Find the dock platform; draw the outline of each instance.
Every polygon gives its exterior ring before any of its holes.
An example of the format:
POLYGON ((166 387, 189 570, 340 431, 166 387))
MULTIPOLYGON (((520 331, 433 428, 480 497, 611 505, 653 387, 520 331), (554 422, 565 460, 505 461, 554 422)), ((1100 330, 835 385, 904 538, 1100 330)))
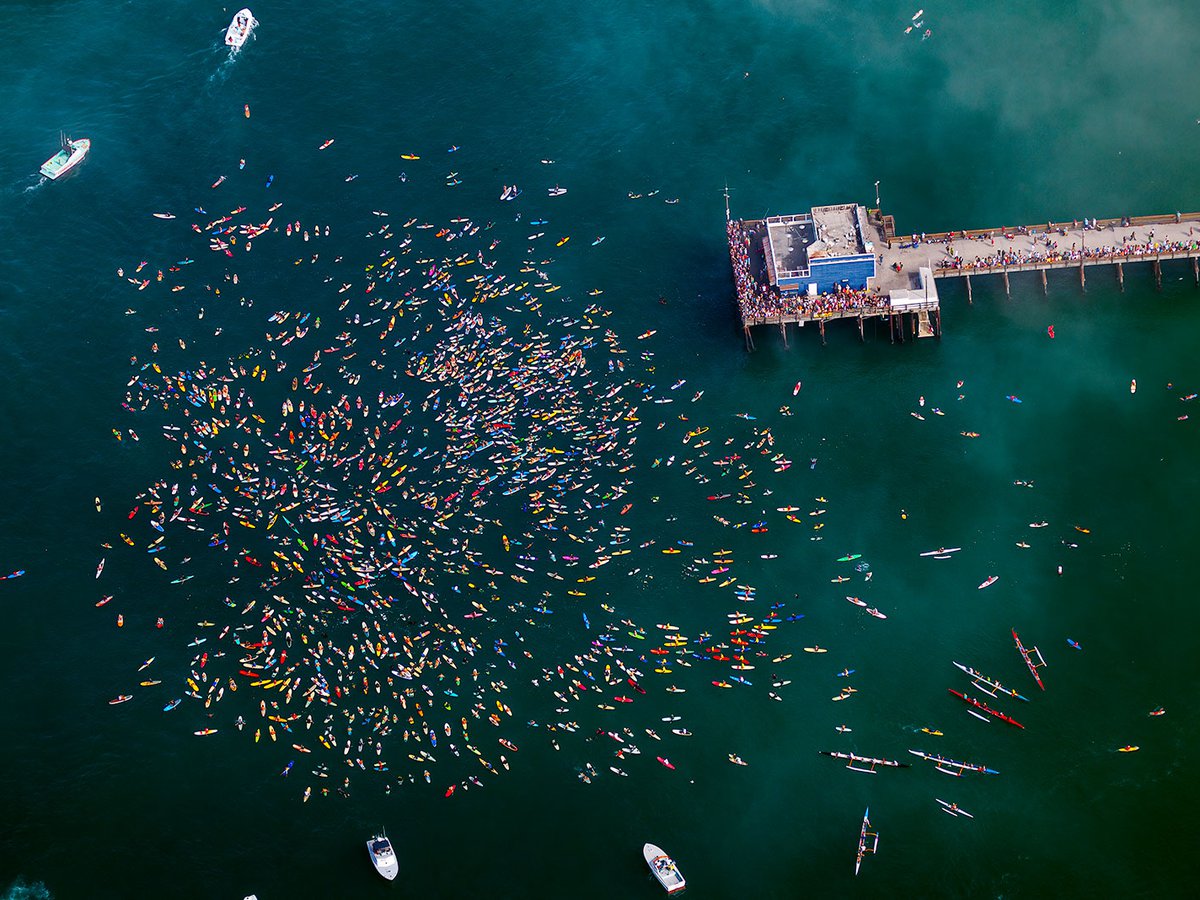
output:
POLYGON ((970 303, 972 275, 999 274, 1010 293, 1010 273, 1039 271, 1044 291, 1048 269, 1078 269, 1081 287, 1086 287, 1086 267, 1112 265, 1123 289, 1125 263, 1149 262, 1161 287, 1161 261, 1190 258, 1195 282, 1200 287, 1200 213, 1094 219, 936 233, 896 233, 893 217, 854 204, 814 208, 810 214, 739 221, 730 217, 727 199, 727 234, 741 322, 748 348, 754 347, 751 327, 777 325, 787 343, 787 325, 816 323, 824 342, 825 324, 834 319, 856 319, 861 339, 864 335, 864 319, 887 319, 892 340, 942 336, 938 279, 964 277, 970 303))

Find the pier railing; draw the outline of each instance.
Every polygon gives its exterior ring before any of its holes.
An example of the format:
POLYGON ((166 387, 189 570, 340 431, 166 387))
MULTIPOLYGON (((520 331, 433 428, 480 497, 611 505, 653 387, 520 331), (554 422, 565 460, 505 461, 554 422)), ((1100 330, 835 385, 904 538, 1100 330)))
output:
MULTIPOLYGON (((1078 221, 1066 222, 1050 222, 1028 225, 1008 226, 947 232, 916 234, 922 243, 952 242, 957 239, 982 239, 1007 236, 1014 237, 1034 233, 1054 232, 1079 229, 1082 224, 1078 221)), ((1200 212, 1159 215, 1089 219, 1095 225, 1089 225, 1088 230, 1093 231, 1181 223, 1192 221, 1200 224, 1200 212)), ((896 233, 892 240, 902 242, 911 238, 913 233, 896 233)))
MULTIPOLYGON (((960 266, 935 267, 933 273, 935 277, 958 277, 976 274, 989 274, 1001 272, 1015 273, 1026 271, 1038 271, 1056 268, 1066 268, 1075 269, 1081 266, 1110 265, 1117 263, 1150 262, 1179 259, 1190 259, 1200 257, 1200 243, 1197 247, 1181 250, 1157 252, 1115 252, 1106 254, 1084 255, 1073 258, 1052 259, 1008 264, 1001 263, 983 264, 972 262, 965 262, 960 266)), ((1142 217, 1148 219, 1157 217, 1142 217)))
POLYGON ((876 316, 885 317, 897 312, 910 313, 935 310, 939 308, 938 300, 927 301, 906 301, 901 309, 894 309, 887 301, 867 306, 776 314, 762 316, 742 315, 743 326, 799 324, 846 318, 868 318, 876 316))

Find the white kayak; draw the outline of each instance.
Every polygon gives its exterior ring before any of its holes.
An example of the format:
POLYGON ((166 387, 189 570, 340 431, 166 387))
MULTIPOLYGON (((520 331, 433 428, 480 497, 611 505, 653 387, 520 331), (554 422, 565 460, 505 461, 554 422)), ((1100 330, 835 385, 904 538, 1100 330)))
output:
POLYGON ((974 819, 973 815, 958 807, 957 804, 947 802, 941 799, 935 800, 941 807, 942 811, 947 813, 955 817, 961 816, 974 819))

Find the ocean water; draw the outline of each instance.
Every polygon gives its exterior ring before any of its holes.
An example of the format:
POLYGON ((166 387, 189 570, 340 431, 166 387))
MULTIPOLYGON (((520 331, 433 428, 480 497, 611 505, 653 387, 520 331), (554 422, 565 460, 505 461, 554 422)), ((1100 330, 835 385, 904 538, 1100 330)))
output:
MULTIPOLYGON (((958 282, 942 282, 944 338, 892 346, 882 328, 790 331, 788 346, 765 328, 748 354, 738 333, 723 228, 725 186, 738 217, 799 212, 823 203, 881 200, 903 232, 1196 209, 1200 185, 1191 163, 1199 113, 1185 105, 1198 29, 1186 3, 1011 4, 924 10, 929 40, 903 33, 916 9, 894 3, 460 4, 256 4, 257 38, 233 59, 219 41, 233 9, 191 2, 115 5, 84 1, 0 7, 7 51, 0 65, 0 411, 9 428, 0 449, 0 570, 28 573, 0 584, 5 623, 0 887, 6 897, 245 896, 657 896, 638 851, 650 839, 678 858, 693 896, 1187 896, 1195 879, 1187 817, 1199 794, 1189 768, 1199 720, 1189 707, 1197 672, 1189 563, 1195 539, 1197 423, 1187 396, 1200 389, 1193 331, 1200 296, 1187 266, 1167 263, 1160 291, 1147 267, 1129 266, 1122 292, 1109 272, 1051 272, 1045 296, 1037 276, 976 280, 972 305, 958 282), (555 256, 545 317, 601 303, 626 349, 627 371, 674 405, 642 404, 626 518, 633 540, 659 542, 601 570, 578 605, 565 598, 524 637, 539 666, 587 646, 576 613, 678 625, 690 634, 721 629, 736 599, 684 569, 688 558, 733 549, 738 581, 806 616, 773 632, 767 649, 793 658, 757 666, 751 687, 717 691, 703 662, 673 675, 688 693, 670 696, 643 663, 649 693, 624 710, 571 712, 582 728, 554 752, 545 733, 522 723, 557 719, 532 669, 511 676, 513 771, 446 801, 439 777, 383 793, 384 780, 358 775, 350 797, 299 798, 308 773, 278 777, 292 751, 236 733, 224 709, 217 736, 194 738, 202 718, 158 711, 189 673, 186 625, 154 633, 153 609, 187 623, 223 615, 229 566, 201 549, 187 592, 170 589, 155 568, 119 555, 127 508, 169 469, 174 446, 154 437, 170 415, 121 409, 134 355, 145 363, 153 339, 173 368, 223 360, 262 346, 269 311, 312 307, 335 329, 337 296, 267 241, 235 263, 255 307, 234 301, 226 260, 190 230, 244 203, 256 215, 277 200, 285 217, 331 225, 331 243, 303 245, 361 268, 377 260, 379 218, 496 221, 498 270, 518 280, 530 218, 547 218, 546 237, 573 237, 555 256), (792 467, 776 474, 761 457, 745 505, 705 497, 739 490, 733 474, 701 485, 682 473, 685 430, 707 426, 712 456, 745 450, 753 428, 767 426, 792 467), (668 744, 675 772, 656 766, 650 738, 626 778, 576 779, 585 759, 604 771, 612 751, 585 740, 596 727, 664 728, 663 715, 680 714, 695 736, 668 744), (977 667, 1032 699, 994 703, 1027 726, 1021 731, 968 718, 945 688, 967 689, 952 660, 977 667), (59 129, 93 139, 90 159, 62 183, 39 183, 35 168, 54 151, 59 129), (186 292, 138 291, 115 273, 191 257, 186 292), (400 850, 403 884, 385 885, 363 859, 363 840, 383 824, 400 850), (913 769, 858 775, 817 753, 837 749, 913 762, 913 769), (1000 776, 949 778, 908 755, 914 748, 993 766, 1000 776), (171 693, 108 706, 150 655, 171 693), (1011 628, 1046 655, 1046 692, 1038 692, 1012 645, 1011 628), (853 877, 858 824, 867 805, 881 845, 853 877), (827 508, 818 531, 775 510, 827 508), (856 668, 853 698, 834 705, 842 667, 856 668), (871 620, 842 598, 858 594, 889 615, 871 620), (771 526, 765 535, 722 526, 713 516, 771 526), (934 798, 959 802, 975 819, 941 815, 934 798), (791 681, 780 704, 767 697, 772 672, 791 681), (873 580, 834 560, 861 552, 873 580), (944 545, 964 548, 945 562, 917 555, 944 545), (514 181, 526 191, 514 205, 496 199, 514 181), (695 547, 674 558, 656 552, 682 539, 695 547), (143 440, 115 442, 111 430, 133 428, 143 440)), ((364 397, 402 381, 398 364, 363 376, 364 397)), ((492 308, 516 333, 529 313, 492 308)), ((267 384, 268 408, 285 389, 267 384)))

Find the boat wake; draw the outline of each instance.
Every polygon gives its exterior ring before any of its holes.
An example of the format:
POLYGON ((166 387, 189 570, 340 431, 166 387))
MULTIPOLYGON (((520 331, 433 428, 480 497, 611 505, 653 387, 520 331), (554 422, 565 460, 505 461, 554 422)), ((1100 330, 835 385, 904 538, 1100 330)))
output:
POLYGON ((42 175, 35 176, 36 180, 24 187, 21 193, 28 193, 39 189, 45 185, 49 180, 42 175))
POLYGON ((234 64, 236 63, 239 51, 235 48, 230 48, 225 59, 222 60, 217 67, 209 77, 208 82, 209 85, 218 84, 223 82, 227 79, 234 64))
POLYGON ((28 882, 19 877, 9 884, 2 895, 0 895, 0 900, 50 900, 53 896, 48 888, 41 882, 28 882))

